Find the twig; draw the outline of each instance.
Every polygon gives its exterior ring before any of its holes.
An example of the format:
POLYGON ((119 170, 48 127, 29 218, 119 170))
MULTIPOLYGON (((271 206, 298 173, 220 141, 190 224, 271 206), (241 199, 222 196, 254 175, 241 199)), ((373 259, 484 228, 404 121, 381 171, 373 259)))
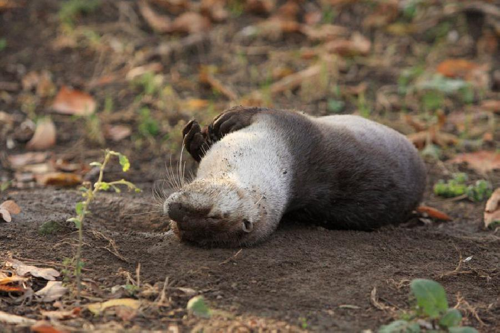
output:
POLYGON ((228 258, 219 264, 219 265, 223 265, 232 261, 236 259, 238 255, 242 252, 242 249, 241 249, 238 251, 232 256, 228 258))
POLYGON ((92 233, 95 237, 103 239, 107 241, 108 241, 108 246, 103 248, 110 252, 110 253, 114 255, 119 259, 125 262, 129 263, 130 261, 122 255, 119 253, 118 248, 115 241, 109 237, 103 234, 103 233, 96 230, 91 230, 92 233))

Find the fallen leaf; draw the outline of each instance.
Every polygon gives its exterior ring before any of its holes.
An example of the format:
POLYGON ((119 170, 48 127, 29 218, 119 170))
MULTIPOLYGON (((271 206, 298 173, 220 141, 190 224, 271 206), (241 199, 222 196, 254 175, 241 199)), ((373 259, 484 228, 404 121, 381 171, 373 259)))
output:
POLYGON ((50 118, 44 118, 37 123, 34 135, 26 145, 27 148, 33 150, 42 150, 47 149, 53 146, 56 142, 56 129, 54 124, 50 118))
POLYGON ((24 325, 32 325, 36 323, 36 321, 35 320, 24 317, 19 316, 10 314, 2 311, 0 311, 0 322, 7 323, 5 324, 24 325))
POLYGON ((348 31, 345 27, 329 24, 325 24, 318 26, 314 27, 310 27, 305 25, 301 26, 300 31, 305 35, 312 41, 329 41, 334 40, 347 35, 348 31))
POLYGON ((483 100, 480 105, 481 109, 492 112, 496 113, 500 113, 500 100, 483 100))
POLYGON ((212 71, 208 66, 204 66, 200 68, 199 79, 201 83, 209 85, 213 89, 219 92, 224 95, 230 100, 237 100, 238 96, 230 88, 226 86, 219 80, 213 76, 212 71))
POLYGON ((387 0, 379 2, 376 7, 371 14, 366 17, 363 22, 364 26, 372 28, 378 28, 387 25, 392 22, 398 17, 399 13, 399 0, 387 0))
POLYGON ((202 0, 200 4, 200 9, 201 13, 210 17, 212 21, 217 22, 221 22, 226 20, 229 16, 229 12, 226 10, 227 2, 226 0, 202 0))
POLYGON ((105 127, 106 131, 105 136, 110 139, 116 142, 118 142, 130 136, 132 132, 132 130, 129 126, 125 125, 110 125, 105 127))
POLYGON ((258 14, 268 14, 272 12, 275 8, 276 6, 276 1, 274 0, 246 0, 244 10, 251 13, 258 14))
POLYGON ((35 295, 39 296, 41 302, 52 302, 62 297, 69 289, 63 286, 61 281, 48 281, 47 285, 43 288, 35 293, 35 295))
POLYGON ((355 32, 349 40, 334 40, 325 44, 325 49, 329 52, 338 54, 342 56, 364 56, 369 54, 371 47, 371 41, 359 33, 355 32))
POLYGON ((5 261, 5 266, 12 267, 15 271, 17 275, 23 277, 29 274, 35 277, 39 277, 51 281, 60 276, 60 273, 56 270, 52 268, 39 268, 35 266, 27 265, 20 261, 15 259, 9 259, 5 261))
POLYGON ((88 310, 97 315, 101 313, 107 309, 112 307, 119 306, 127 307, 135 310, 139 308, 141 304, 142 303, 138 300, 124 298, 126 299, 117 299, 111 300, 101 303, 96 303, 90 304, 87 306, 88 310))
POLYGON ((151 0, 153 3, 165 9, 172 14, 178 14, 185 10, 189 9, 190 7, 190 2, 187 0, 151 0))
POLYGON ((82 183, 82 177, 79 175, 71 173, 59 172, 52 172, 36 176, 37 183, 43 186, 50 186, 50 185, 54 186, 69 187, 77 185, 82 183))
POLYGON ((16 215, 20 213, 21 212, 21 208, 12 200, 7 200, 0 205, 0 216, 7 222, 11 222, 12 220, 12 216, 10 215, 16 215))
POLYGON ((208 19, 202 15, 194 12, 187 12, 182 14, 173 21, 171 27, 171 31, 169 32, 178 33, 192 34, 196 33, 205 32, 210 29, 211 25, 208 19))
POLYGON ((427 206, 420 206, 417 208, 417 212, 426 214, 430 217, 436 219, 446 221, 450 221, 452 218, 446 214, 434 208, 427 206))
POLYGON ((484 219, 485 227, 493 227, 500 224, 500 188, 497 188, 488 200, 486 204, 484 215, 484 219))
POLYGON ((135 79, 136 78, 148 73, 157 73, 162 71, 164 67, 161 63, 156 62, 145 65, 133 68, 127 72, 125 78, 130 81, 135 79))
POLYGON ((59 329, 55 327, 50 323, 46 321, 39 321, 30 327, 31 332, 40 333, 67 333, 68 331, 63 329, 59 329))
POLYGON ((491 171, 500 169, 500 154, 492 151, 480 151, 472 153, 466 153, 457 155, 456 157, 449 161, 449 163, 455 163, 453 164, 462 163, 467 163, 469 167, 476 171, 480 174, 484 175, 491 171))
POLYGON ((69 88, 65 86, 62 86, 55 98, 52 107, 56 112, 63 114, 73 115, 86 116, 90 115, 94 113, 96 108, 96 103, 92 96, 85 92, 80 91, 69 88))
POLYGON ((30 164, 36 164, 44 162, 47 159, 48 155, 46 152, 30 152, 28 153, 15 155, 11 155, 7 156, 7 158, 12 168, 17 168, 30 164))
POLYGON ((459 141, 458 137, 452 134, 440 132, 435 126, 426 130, 411 134, 407 135, 407 137, 418 149, 422 149, 426 147, 428 143, 432 143, 442 147, 446 147, 452 145, 456 145, 459 141))
POLYGON ((187 109, 191 111, 200 110, 205 108, 209 106, 210 101, 203 99, 187 99, 189 100, 183 102, 182 105, 182 107, 187 109))
POLYGON ((81 307, 77 307, 71 310, 50 311, 41 311, 42 316, 46 317, 52 320, 54 319, 59 320, 63 320, 75 318, 79 316, 81 311, 81 307))
POLYGON ((161 33, 171 32, 171 19, 166 16, 160 15, 156 13, 151 7, 146 0, 142 0, 138 2, 139 10, 141 14, 149 26, 155 31, 161 33))
POLYGON ((465 78, 470 72, 479 68, 479 65, 476 64, 464 59, 447 59, 439 64, 436 69, 436 71, 444 76, 452 78, 465 78))
POLYGON ((323 14, 321 10, 314 10, 316 11, 311 11, 306 13, 304 16, 304 20, 305 24, 310 25, 315 25, 319 23, 320 23, 323 18, 323 14))

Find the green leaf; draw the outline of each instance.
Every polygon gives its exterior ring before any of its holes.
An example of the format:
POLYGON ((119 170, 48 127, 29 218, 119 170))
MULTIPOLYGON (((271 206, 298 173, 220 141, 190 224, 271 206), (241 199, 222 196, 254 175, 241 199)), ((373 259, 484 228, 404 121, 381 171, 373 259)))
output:
POLYGON ((67 222, 73 222, 75 224, 76 228, 80 229, 81 227, 81 220, 78 218, 74 218, 76 217, 67 219, 67 222))
POLYGON ((108 183, 104 182, 100 182, 99 185, 99 189, 105 191, 109 190, 110 186, 108 183))
POLYGON ((417 323, 413 323, 403 320, 397 320, 387 325, 382 326, 378 331, 378 333, 418 333, 420 332, 420 328, 418 324, 417 323))
POLYGON ((410 285, 412 292, 415 297, 417 301, 417 307, 422 310, 424 314, 434 319, 438 317, 448 309, 448 304, 445 291, 443 287, 438 283, 434 281, 430 280, 422 279, 414 279, 410 285))
POLYGON ((119 154, 119 160, 120 164, 122 167, 123 172, 127 172, 130 168, 130 163, 128 159, 125 155, 121 154, 119 154))
POLYGON ((462 318, 462 316, 460 312, 456 309, 451 309, 447 311, 447 313, 440 319, 439 324, 440 326, 446 328, 452 327, 460 325, 462 318))
POLYGON ((209 318, 210 316, 210 310, 205 302, 203 296, 196 296, 192 298, 188 302, 187 306, 187 310, 189 311, 196 316, 205 318, 209 318))
POLYGON ((81 215, 80 216, 84 214, 84 202, 78 202, 75 206, 75 210, 77 215, 81 215))
POLYGON ((450 327, 449 329, 448 327, 448 332, 451 333, 477 333, 479 332, 475 329, 471 327, 450 327))

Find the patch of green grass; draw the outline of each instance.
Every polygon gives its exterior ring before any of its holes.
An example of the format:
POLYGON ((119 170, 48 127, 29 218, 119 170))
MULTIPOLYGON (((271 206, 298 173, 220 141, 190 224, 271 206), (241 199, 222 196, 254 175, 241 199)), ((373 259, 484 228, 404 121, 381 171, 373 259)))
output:
POLYGON ((146 107, 144 107, 140 109, 138 130, 140 134, 145 137, 153 137, 159 134, 159 125, 157 121, 153 118, 152 118, 150 109, 146 107))
POLYGON ((155 95, 159 93, 162 89, 163 81, 161 77, 152 72, 146 72, 133 80, 132 85, 137 88, 141 89, 142 92, 147 95, 155 95))
POLYGON ((336 113, 341 113, 345 106, 345 103, 341 100, 332 99, 328 99, 327 104, 327 108, 329 112, 336 113))
POLYGON ((40 226, 38 231, 40 235, 42 235, 46 236, 56 234, 62 230, 63 226, 59 223, 55 221, 47 221, 40 226))
POLYGON ((0 38, 0 51, 1 51, 5 50, 7 46, 7 42, 6 38, 0 38))
POLYGON ((307 318, 303 317, 300 317, 299 319, 300 325, 302 329, 306 330, 309 326, 307 322, 307 318))
POLYGON ((410 284, 413 304, 413 309, 401 318, 381 327, 378 331, 380 333, 417 333, 421 332, 421 325, 424 325, 428 332, 471 333, 477 333, 477 330, 471 327, 465 327, 461 326, 462 316, 459 310, 449 307, 445 290, 440 284, 434 281, 425 279, 413 279, 410 284))
POLYGON ((451 198, 463 196, 474 202, 480 202, 485 200, 491 196, 492 192, 492 185, 488 181, 482 180, 476 181, 474 185, 467 185, 468 178, 465 173, 455 173, 450 181, 439 180, 434 186, 434 193, 439 196, 447 198, 451 198))
POLYGON ((63 2, 59 10, 58 15, 61 22, 70 26, 74 26, 74 20, 79 16, 83 14, 87 14, 93 12, 100 7, 101 3, 100 0, 68 0, 63 2))

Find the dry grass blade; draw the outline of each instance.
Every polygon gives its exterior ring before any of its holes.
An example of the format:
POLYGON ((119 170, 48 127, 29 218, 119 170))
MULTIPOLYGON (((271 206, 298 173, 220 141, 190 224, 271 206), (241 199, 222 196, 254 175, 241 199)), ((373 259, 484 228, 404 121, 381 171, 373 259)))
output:
POLYGON ((319 76, 321 73, 323 66, 318 64, 310 67, 294 74, 289 75, 282 79, 277 82, 273 83, 269 88, 272 95, 274 95, 290 90, 294 89, 300 86, 303 81, 319 76))
POLYGON ((389 306, 381 302, 377 294, 377 289, 378 288, 374 287, 371 292, 370 295, 370 300, 373 306, 378 309, 387 312, 395 312, 397 309, 391 306, 389 306))
POLYGON ((425 214, 432 218, 445 221, 449 221, 453 219, 448 215, 442 212, 437 209, 427 206, 422 206, 417 207, 417 212, 425 214))

